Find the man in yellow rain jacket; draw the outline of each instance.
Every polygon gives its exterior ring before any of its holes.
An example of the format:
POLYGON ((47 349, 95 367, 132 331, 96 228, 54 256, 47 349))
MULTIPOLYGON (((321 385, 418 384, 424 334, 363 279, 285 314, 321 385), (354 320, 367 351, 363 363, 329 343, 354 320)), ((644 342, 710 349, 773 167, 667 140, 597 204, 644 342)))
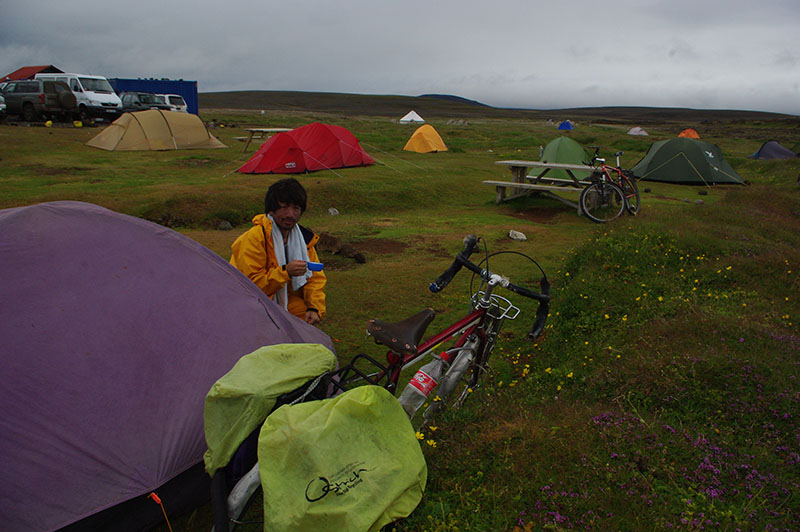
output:
POLYGON ((249 278, 266 294, 294 315, 311 324, 318 324, 326 313, 324 288, 327 279, 322 271, 309 271, 307 262, 318 262, 318 256, 314 246, 319 239, 318 235, 297 223, 306 209, 307 199, 306 191, 295 178, 279 180, 269 187, 265 197, 265 213, 253 217, 254 226, 236 239, 232 246, 231 263, 249 278))

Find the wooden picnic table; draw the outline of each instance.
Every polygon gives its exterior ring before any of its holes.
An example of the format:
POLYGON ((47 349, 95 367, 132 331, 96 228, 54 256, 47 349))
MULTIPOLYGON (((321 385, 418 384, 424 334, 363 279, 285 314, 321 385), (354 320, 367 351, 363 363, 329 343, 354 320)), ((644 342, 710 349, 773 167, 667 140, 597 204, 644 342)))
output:
POLYGON ((245 141, 245 143, 242 151, 246 152, 251 142, 255 139, 267 139, 273 134, 280 132, 291 131, 291 129, 287 128, 246 128, 249 134, 245 141))
POLYGON ((579 193, 592 182, 575 176, 574 171, 596 171, 592 166, 563 163, 552 163, 537 161, 505 160, 494 163, 509 167, 511 174, 511 181, 486 180, 482 182, 496 187, 496 204, 534 193, 540 193, 573 207, 580 213, 580 208, 577 201, 562 197, 555 193, 579 193), (569 179, 550 177, 548 172, 558 169, 563 170, 568 174, 569 179))

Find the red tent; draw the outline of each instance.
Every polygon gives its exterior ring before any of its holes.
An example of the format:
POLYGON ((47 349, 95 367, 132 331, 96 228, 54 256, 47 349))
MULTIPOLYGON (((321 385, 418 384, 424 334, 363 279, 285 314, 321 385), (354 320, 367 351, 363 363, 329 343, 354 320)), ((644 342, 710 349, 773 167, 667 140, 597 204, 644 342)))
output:
POLYGON ((313 123, 290 131, 278 133, 265 142, 249 161, 237 170, 242 173, 295 173, 374 164, 374 160, 361 147, 355 136, 344 127, 317 123, 313 123))

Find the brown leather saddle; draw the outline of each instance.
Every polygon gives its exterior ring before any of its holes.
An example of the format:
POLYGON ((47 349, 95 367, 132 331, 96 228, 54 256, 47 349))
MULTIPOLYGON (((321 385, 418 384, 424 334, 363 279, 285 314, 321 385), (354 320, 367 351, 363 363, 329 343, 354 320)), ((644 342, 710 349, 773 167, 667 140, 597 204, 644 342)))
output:
POLYGON ((367 333, 372 336, 377 344, 381 344, 402 355, 416 355, 418 351, 418 345, 428 326, 436 315, 432 308, 428 308, 402 321, 390 323, 375 319, 369 320, 367 327, 367 333))

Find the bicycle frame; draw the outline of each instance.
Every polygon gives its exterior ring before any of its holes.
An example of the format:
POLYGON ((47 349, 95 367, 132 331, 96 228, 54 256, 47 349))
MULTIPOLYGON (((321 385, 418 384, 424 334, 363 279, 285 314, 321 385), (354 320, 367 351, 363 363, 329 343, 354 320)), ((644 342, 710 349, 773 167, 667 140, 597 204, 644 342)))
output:
MULTIPOLYGON (((380 371, 366 376, 368 380, 376 383, 387 378, 387 382, 383 387, 395 394, 402 371, 419 363, 428 355, 435 356, 441 345, 454 339, 457 339, 450 348, 439 355, 447 364, 452 364, 455 358, 451 353, 460 353, 463 347, 474 333, 481 334, 475 350, 478 355, 479 348, 487 342, 487 330, 490 334, 489 342, 492 346, 502 323, 506 318, 515 319, 520 310, 505 298, 492 294, 493 289, 504 280, 500 275, 494 275, 487 284, 486 290, 475 293, 471 299, 473 309, 465 316, 448 326, 425 341, 419 346, 416 353, 407 354, 403 357, 391 350, 386 353, 388 366, 380 371), (493 309, 501 309, 499 315, 492 315, 493 309), (514 314, 509 314, 513 308, 514 314)), ((348 385, 359 379, 346 381, 348 385)))
POLYGON ((632 214, 638 213, 638 188, 634 180, 631 180, 622 168, 620 164, 620 156, 623 152, 616 152, 616 167, 606 164, 605 159, 597 157, 599 148, 595 147, 595 153, 590 164, 595 165, 599 162, 597 169, 598 173, 610 182, 618 186, 623 192, 623 196, 626 203, 626 210, 632 214), (633 203, 633 198, 637 199, 633 203))

